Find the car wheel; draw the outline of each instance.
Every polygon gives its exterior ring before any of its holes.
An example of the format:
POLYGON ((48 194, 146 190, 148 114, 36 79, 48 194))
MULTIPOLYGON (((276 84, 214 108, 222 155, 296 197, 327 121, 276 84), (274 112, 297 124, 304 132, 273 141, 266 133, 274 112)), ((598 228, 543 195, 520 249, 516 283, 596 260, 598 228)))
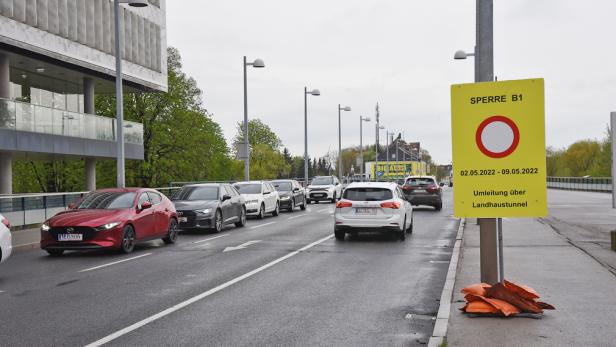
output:
POLYGON ((337 199, 337 195, 336 192, 334 192, 333 197, 331 200, 332 203, 336 203, 337 199))
POLYGON ((440 211, 442 208, 442 202, 439 202, 434 206, 436 211, 440 211))
POLYGON ((272 216, 278 216, 279 214, 279 208, 280 210, 279 202, 277 202, 274 211, 272 211, 272 216))
POLYGON ((315 200, 314 202, 315 204, 319 204, 319 200, 315 200))
POLYGON ((213 229, 212 229, 214 233, 218 233, 223 230, 222 229, 223 225, 222 214, 220 210, 216 210, 214 218, 214 222, 213 229))
POLYGON ((239 221, 235 223, 236 227, 241 227, 245 226, 246 222, 246 209, 243 207, 242 207, 239 218, 239 221))
POLYGON ((409 227, 407 228, 406 233, 408 234, 412 234, 413 230, 414 223, 413 221, 413 217, 411 220, 411 223, 409 227))
POLYGON ((258 216, 257 217, 258 219, 262 219, 264 218, 265 208, 264 209, 264 204, 261 204, 258 216))
POLYGON ((345 238, 345 231, 335 230, 334 235, 335 233, 335 238, 340 241, 343 241, 345 238))
POLYGON ((135 232, 132 226, 128 225, 124 228, 123 233, 123 235, 120 250, 121 253, 131 253, 134 249, 136 240, 135 236, 135 232))
POLYGON ((306 206, 307 202, 305 198, 304 201, 300 206, 301 211, 302 210, 306 210, 306 206))
POLYGON ((168 232, 167 236, 162 239, 163 240, 165 244, 172 244, 176 242, 178 234, 178 224, 176 219, 174 217, 170 220, 168 232))
POLYGON ((49 255, 53 257, 58 257, 63 255, 64 251, 65 250, 59 249, 48 249, 46 250, 49 255))
POLYGON ((400 232, 399 230, 399 238, 402 242, 403 241, 406 239, 406 230, 407 232, 406 223, 406 217, 403 223, 403 228, 400 232))
POLYGON ((289 208, 287 209, 289 213, 290 212, 294 212, 294 210, 296 203, 294 197, 291 202, 291 204, 289 208))

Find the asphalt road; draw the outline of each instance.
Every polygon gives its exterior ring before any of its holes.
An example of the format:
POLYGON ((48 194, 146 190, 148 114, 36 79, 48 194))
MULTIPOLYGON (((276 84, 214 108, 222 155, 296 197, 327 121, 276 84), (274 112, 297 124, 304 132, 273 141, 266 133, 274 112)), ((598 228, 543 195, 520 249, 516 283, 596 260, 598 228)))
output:
POLYGON ((182 233, 176 245, 166 246, 160 240, 140 245, 131 255, 120 255, 110 252, 70 252, 59 258, 51 258, 39 250, 18 252, 0 267, 0 344, 4 346, 73 346, 96 345, 141 346, 164 345, 168 346, 317 345, 424 345, 434 328, 430 317, 436 314, 458 223, 452 216, 451 191, 444 191, 444 210, 437 212, 428 207, 415 209, 414 232, 403 242, 381 235, 363 235, 340 242, 333 238, 333 204, 310 205, 308 209, 261 220, 250 220, 245 228, 228 227, 220 234, 182 233))

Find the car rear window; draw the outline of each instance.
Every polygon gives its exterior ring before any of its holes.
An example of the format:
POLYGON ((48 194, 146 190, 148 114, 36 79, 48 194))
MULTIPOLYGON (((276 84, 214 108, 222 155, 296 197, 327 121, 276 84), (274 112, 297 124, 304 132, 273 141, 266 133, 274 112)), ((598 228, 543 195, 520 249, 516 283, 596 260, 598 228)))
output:
POLYGON ((433 184, 435 184, 435 182, 432 178, 426 177, 422 177, 420 178, 408 178, 406 182, 408 185, 415 186, 423 186, 433 184))
POLYGON ((393 198, 392 191, 386 188, 375 188, 371 187, 367 188, 356 187, 358 188, 349 188, 344 191, 343 196, 344 199, 354 201, 378 201, 389 200, 393 198))

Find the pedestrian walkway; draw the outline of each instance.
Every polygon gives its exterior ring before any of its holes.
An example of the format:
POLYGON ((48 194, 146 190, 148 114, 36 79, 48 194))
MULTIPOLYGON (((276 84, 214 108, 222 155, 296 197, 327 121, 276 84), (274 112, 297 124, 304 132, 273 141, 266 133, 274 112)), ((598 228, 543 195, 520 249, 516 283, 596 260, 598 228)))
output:
POLYGON ((12 239, 13 251, 27 250, 28 249, 38 248, 40 244, 40 229, 35 228, 33 229, 29 229, 17 231, 12 232, 12 239))
POLYGON ((471 318, 461 313, 458 309, 463 306, 464 300, 460 290, 466 286, 480 281, 479 254, 479 229, 474 220, 467 220, 455 285, 447 336, 448 346, 613 346, 616 339, 616 294, 616 276, 607 267, 570 242, 544 220, 530 219, 503 219, 505 278, 516 283, 529 285, 539 293, 542 300, 556 306, 556 311, 546 311, 542 319, 522 318, 471 318))

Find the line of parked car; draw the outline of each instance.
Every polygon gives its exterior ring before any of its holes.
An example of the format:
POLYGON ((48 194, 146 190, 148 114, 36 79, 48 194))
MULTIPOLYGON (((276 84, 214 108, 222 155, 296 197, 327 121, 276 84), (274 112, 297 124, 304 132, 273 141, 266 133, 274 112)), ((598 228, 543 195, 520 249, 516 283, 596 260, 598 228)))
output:
MULTIPOLYGON (((53 256, 60 256, 67 250, 116 249, 123 253, 131 253, 137 243, 161 238, 166 244, 175 244, 180 230, 184 229, 220 231, 227 225, 244 226, 249 215, 261 219, 268 214, 276 216, 283 210, 292 211, 297 208, 305 211, 307 204, 325 201, 336 204, 334 228, 336 239, 343 239, 346 233, 354 234, 364 231, 394 231, 402 239, 413 230, 413 205, 431 205, 437 210, 442 209, 442 197, 441 188, 433 176, 412 176, 407 178, 401 186, 395 183, 365 182, 354 182, 344 188, 336 176, 320 176, 314 178, 309 186, 304 189, 296 180, 251 181, 230 183, 210 183, 185 185, 169 198, 154 189, 142 188, 103 189, 89 193, 67 209, 46 220, 41 227, 41 248, 53 256)), ((0 262, 4 261, 11 255, 11 238, 9 221, 0 214, 0 262)))

